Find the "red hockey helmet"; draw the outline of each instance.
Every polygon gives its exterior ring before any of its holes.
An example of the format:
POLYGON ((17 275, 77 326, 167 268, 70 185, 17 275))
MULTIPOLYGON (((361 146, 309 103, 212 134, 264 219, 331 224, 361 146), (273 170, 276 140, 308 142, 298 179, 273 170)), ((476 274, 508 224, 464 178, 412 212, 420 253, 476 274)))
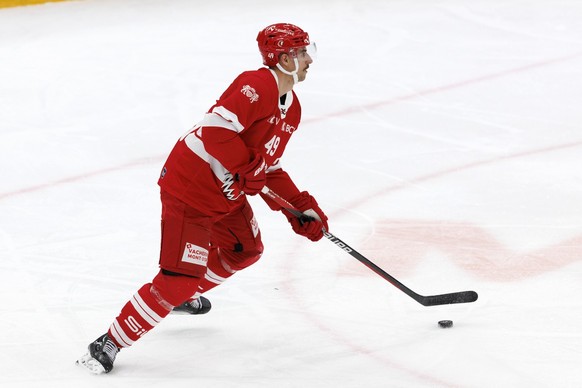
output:
POLYGON ((309 35, 300 28, 292 24, 286 23, 277 23, 266 27, 258 33, 257 39, 259 50, 263 58, 264 65, 271 67, 277 65, 280 53, 292 53, 294 49, 310 45, 309 35))

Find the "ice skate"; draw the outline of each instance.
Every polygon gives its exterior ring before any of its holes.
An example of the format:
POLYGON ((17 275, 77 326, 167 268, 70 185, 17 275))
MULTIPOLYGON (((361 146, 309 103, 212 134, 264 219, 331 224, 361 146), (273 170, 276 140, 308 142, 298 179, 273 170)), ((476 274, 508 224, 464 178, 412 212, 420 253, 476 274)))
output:
POLYGON ((95 374, 109 373, 113 368, 113 363, 115 360, 116 356, 120 349, 111 341, 107 334, 104 334, 97 339, 88 346, 88 352, 76 361, 76 365, 85 367, 91 372, 95 374))
POLYGON ((195 299, 190 299, 186 301, 180 305, 175 307, 172 312, 174 314, 185 314, 198 315, 205 314, 209 312, 211 308, 211 302, 206 298, 202 296, 195 299))

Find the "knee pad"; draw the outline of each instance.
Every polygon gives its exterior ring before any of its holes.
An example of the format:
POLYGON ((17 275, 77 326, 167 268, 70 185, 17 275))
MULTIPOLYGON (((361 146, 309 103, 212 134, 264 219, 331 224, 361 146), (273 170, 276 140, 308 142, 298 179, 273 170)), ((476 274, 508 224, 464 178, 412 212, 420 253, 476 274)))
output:
POLYGON ((193 295, 196 291, 200 282, 200 278, 193 277, 161 271, 153 278, 151 291, 154 296, 158 299, 158 303, 162 304, 167 303, 174 307, 182 303, 193 295))
POLYGON ((254 246, 250 249, 246 250, 244 246, 241 245, 236 248, 238 249, 232 250, 220 249, 219 255, 222 262, 228 266, 227 270, 229 269, 234 271, 238 271, 248 267, 258 261, 262 255, 263 251, 263 247, 262 242, 261 244, 254 246))

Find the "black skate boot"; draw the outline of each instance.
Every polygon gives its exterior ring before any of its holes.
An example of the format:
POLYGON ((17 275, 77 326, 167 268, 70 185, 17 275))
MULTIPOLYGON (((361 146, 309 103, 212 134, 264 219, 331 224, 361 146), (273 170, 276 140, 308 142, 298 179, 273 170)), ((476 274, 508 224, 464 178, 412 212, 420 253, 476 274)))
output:
POLYGON ((117 354, 120 350, 110 339, 106 333, 97 339, 88 346, 88 352, 77 361, 76 364, 85 367, 94 374, 109 373, 113 368, 113 363, 115 360, 117 354))
POLYGON ((201 296, 195 299, 190 299, 178 306, 174 307, 172 313, 177 314, 187 314, 198 315, 205 314, 209 312, 211 308, 211 303, 206 297, 201 296))

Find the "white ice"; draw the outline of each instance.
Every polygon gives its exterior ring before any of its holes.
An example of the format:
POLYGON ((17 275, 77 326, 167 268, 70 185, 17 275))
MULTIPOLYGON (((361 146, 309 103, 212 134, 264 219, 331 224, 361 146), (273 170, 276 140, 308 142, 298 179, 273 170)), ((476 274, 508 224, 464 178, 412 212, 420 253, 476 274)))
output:
POLYGON ((86 0, 0 10, 0 386, 5 387, 392 387, 581 387, 582 375, 582 1, 505 0, 373 1, 288 1, 86 0), (320 50, 306 81, 295 88, 302 102, 304 119, 287 150, 284 165, 301 188, 311 191, 329 215, 331 231, 412 289, 424 295, 466 290, 479 292, 476 303, 434 307, 423 307, 326 240, 313 243, 294 235, 282 216, 272 212, 257 198, 252 199, 267 249, 261 261, 208 294, 214 308, 208 316, 171 316, 131 348, 120 352, 113 373, 96 377, 73 365, 89 343, 104 332, 131 295, 157 273, 160 207, 156 182, 163 161, 178 137, 196 122, 239 72, 262 66, 254 39, 260 28, 281 20, 298 24, 308 31, 320 50), (436 322, 442 319, 454 320, 453 329, 440 329, 436 322))

